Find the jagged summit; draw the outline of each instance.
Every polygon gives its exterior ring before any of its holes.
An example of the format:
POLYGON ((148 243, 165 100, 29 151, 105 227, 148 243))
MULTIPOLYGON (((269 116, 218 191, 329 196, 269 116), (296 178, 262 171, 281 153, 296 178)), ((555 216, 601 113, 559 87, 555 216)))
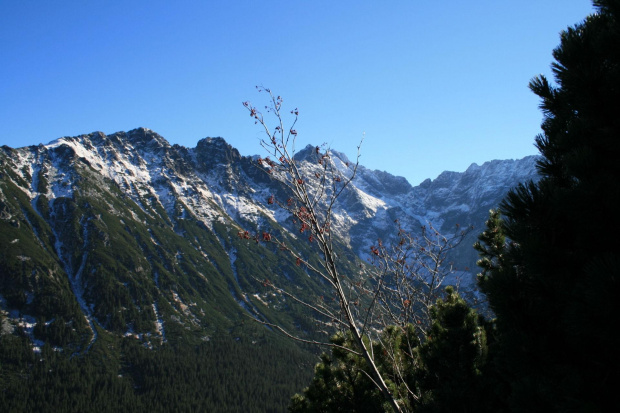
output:
MULTIPOLYGON (((201 139, 193 149, 171 144, 163 137, 146 127, 107 135, 101 132, 61 138, 47 144, 15 149, 4 147, 0 150, 0 252, 0 273, 16 275, 0 286, 0 300, 4 309, 38 318, 73 320, 87 346, 99 329, 137 336, 147 344, 168 339, 167 332, 191 327, 198 337, 219 328, 228 329, 244 311, 267 318, 278 317, 275 308, 281 304, 265 294, 256 278, 282 277, 285 282, 295 282, 312 292, 323 287, 312 283, 302 270, 261 245, 252 246, 236 237, 239 230, 275 231, 288 237, 297 250, 309 248, 289 227, 290 215, 267 201, 272 196, 286 200, 287 191, 257 166, 254 158, 242 156, 220 136, 201 139), (53 296, 73 296, 72 306, 58 306, 53 296)), ((521 160, 495 161, 470 166, 465 172, 446 172, 413 188, 405 178, 359 166, 355 179, 334 205, 332 230, 349 256, 365 259, 371 246, 379 238, 387 242, 396 234, 395 219, 412 231, 430 223, 443 232, 453 230, 455 224, 482 226, 490 208, 495 207, 512 185, 536 177, 535 156, 521 160)), ((309 145, 295 155, 300 170, 311 178, 316 168, 316 146, 309 145)), ((452 257, 458 267, 473 267, 477 257, 471 246, 475 237, 475 232, 452 257)), ((330 163, 346 174, 352 162, 339 151, 331 151, 330 163)), ((460 285, 466 289, 467 283, 464 276, 460 285)), ((353 260, 342 265, 355 265, 353 260)))
POLYGON ((348 157, 343 153, 338 151, 331 148, 327 148, 320 146, 312 145, 308 144, 302 149, 296 152, 293 158, 298 161, 307 161, 314 162, 318 153, 323 154, 327 149, 331 155, 331 156, 339 160, 339 164, 344 164, 351 163, 348 157))
POLYGON ((169 142, 160 135, 155 132, 151 130, 146 128, 141 127, 136 129, 131 130, 125 133, 123 132, 118 132, 112 136, 124 136, 134 145, 161 146, 170 146, 169 142))
POLYGON ((238 162, 241 158, 241 156, 237 149, 228 144, 222 137, 207 137, 198 141, 197 145, 193 150, 196 155, 197 162, 203 162, 207 165, 213 166, 215 164, 228 164, 238 162))
POLYGON ((72 148, 78 155, 87 159, 91 157, 86 153, 102 152, 106 152, 113 156, 115 152, 119 153, 132 151, 149 152, 154 152, 165 150, 171 146, 167 140, 152 130, 145 128, 137 128, 126 132, 118 132, 108 135, 99 131, 72 137, 63 137, 55 140, 46 145, 39 145, 49 150, 58 150, 59 147, 68 146, 72 148))
MULTIPOLYGON (((64 154, 73 154, 116 183, 139 203, 144 195, 150 193, 167 209, 173 208, 172 200, 186 191, 187 185, 203 189, 199 191, 233 216, 240 216, 238 197, 242 194, 243 204, 263 201, 257 194, 277 191, 268 177, 257 168, 251 157, 244 157, 221 137, 208 137, 200 140, 195 147, 190 149, 177 145, 171 146, 162 136, 147 128, 138 129, 106 135, 100 132, 59 139, 43 147, 49 150, 65 145, 73 149, 64 154)), ((355 180, 340 205, 342 221, 339 225, 343 232, 364 232, 365 236, 374 239, 383 235, 376 228, 387 228, 391 209, 400 211, 415 226, 431 221, 437 224, 444 224, 446 211, 459 210, 465 214, 463 220, 472 219, 472 210, 479 210, 479 214, 486 213, 487 207, 518 182, 535 177, 536 155, 519 160, 488 161, 481 165, 473 164, 464 172, 444 172, 434 179, 427 179, 414 188, 404 177, 395 176, 383 171, 371 170, 360 164, 355 180)), ((295 159, 302 165, 316 163, 316 146, 309 145, 295 154, 295 159)), ((343 153, 330 149, 334 166, 346 172, 351 162, 343 153)), ((195 198, 190 205, 209 204, 195 198)), ((214 214, 204 212, 209 218, 214 214)))
MULTIPOLYGON (((299 162, 303 161, 314 162, 316 161, 317 147, 309 144, 304 147, 304 148, 300 150, 295 152, 293 159, 299 162)), ((318 149, 321 151, 323 150, 320 148, 318 149)))
POLYGON ((88 148, 92 148, 106 146, 115 146, 120 150, 130 147, 134 149, 143 151, 161 148, 170 148, 173 146, 190 150, 195 150, 199 152, 225 151, 231 153, 234 158, 240 158, 238 150, 227 143, 225 139, 221 137, 207 137, 199 140, 195 148, 186 148, 180 145, 172 145, 163 137, 153 130, 144 127, 140 127, 127 131, 120 131, 107 135, 100 131, 90 133, 71 137, 64 137, 56 139, 46 144, 38 145, 51 149, 58 146, 65 145, 73 145, 78 144, 88 148))

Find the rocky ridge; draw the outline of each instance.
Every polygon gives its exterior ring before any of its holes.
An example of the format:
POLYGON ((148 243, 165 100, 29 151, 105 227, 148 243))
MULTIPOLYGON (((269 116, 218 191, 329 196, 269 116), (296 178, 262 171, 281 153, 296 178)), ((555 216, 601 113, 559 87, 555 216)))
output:
MULTIPOLYGON (((283 196, 283 189, 258 167, 252 157, 244 157, 221 138, 204 138, 193 149, 171 144, 150 129, 141 128, 105 136, 102 132, 59 139, 48 144, 14 149, 3 146, 0 152, 0 273, 0 305, 14 325, 21 323, 37 340, 52 339, 58 346, 76 340, 82 349, 92 343, 101 329, 131 336, 151 345, 188 334, 203 340, 220 328, 231 329, 247 313, 304 330, 302 319, 290 303, 281 302, 262 288, 260 280, 271 276, 311 294, 322 289, 279 253, 262 244, 254 245, 235 236, 240 229, 278 231, 300 251, 311 252, 289 231, 288 214, 267 204, 269 195, 283 196)), ((536 179, 535 156, 519 160, 491 161, 479 166, 474 164, 463 173, 446 172, 413 188, 404 178, 360 166, 352 186, 337 201, 334 226, 343 241, 341 247, 353 251, 360 260, 366 259, 370 246, 379 238, 387 240, 396 233, 395 218, 412 230, 431 223, 440 231, 448 233, 458 224, 481 228, 490 208, 495 208, 508 189, 525 180, 536 179)), ((476 235, 473 231, 453 257, 471 289, 475 255, 471 246, 476 235)), ((295 154, 301 168, 309 173, 313 166, 308 156, 311 146, 295 154)), ((333 150, 331 160, 341 170, 348 161, 345 155, 333 150)))

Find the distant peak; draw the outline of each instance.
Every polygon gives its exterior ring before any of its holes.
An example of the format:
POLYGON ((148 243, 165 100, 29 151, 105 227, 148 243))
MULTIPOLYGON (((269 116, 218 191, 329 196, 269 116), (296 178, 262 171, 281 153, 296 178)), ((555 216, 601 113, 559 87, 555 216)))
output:
POLYGON ((534 164, 539 157, 538 155, 530 155, 520 159, 503 159, 499 160, 497 159, 484 162, 481 166, 476 163, 472 163, 465 172, 468 173, 474 172, 483 169, 502 167, 511 168, 515 165, 526 165, 534 164))
POLYGON ((169 146, 168 141, 155 132, 147 128, 141 127, 128 131, 126 134, 130 141, 135 144, 151 144, 156 143, 163 146, 169 146))
POLYGON ((127 135, 132 135, 153 136, 161 136, 152 130, 144 127, 138 127, 127 132, 126 131, 127 135))
POLYGON ((316 146, 315 146, 308 144, 302 149, 298 151, 294 154, 294 158, 296 158, 300 160, 302 159, 306 159, 311 155, 316 152, 316 146))
POLYGON ((199 146, 202 142, 203 145, 223 145, 230 146, 223 137, 207 137, 202 139, 198 142, 199 146))
POLYGON ((207 149, 214 148, 230 150, 234 149, 224 138, 220 137, 206 137, 198 141, 196 149, 203 149, 201 150, 207 149))
POLYGON ((472 172, 481 168, 477 163, 472 163, 466 170, 466 172, 472 172))
POLYGON ((343 153, 332 149, 328 147, 326 148, 308 144, 302 150, 295 152, 294 159, 299 161, 304 160, 314 160, 313 155, 317 154, 317 150, 323 153, 327 150, 332 157, 338 158, 344 163, 350 162, 349 161, 348 157, 343 153))
POLYGON ((218 137, 207 137, 198 141, 196 148, 194 150, 200 160, 204 161, 209 160, 209 162, 228 163, 241 158, 241 156, 237 149, 228 144, 225 139, 218 137))

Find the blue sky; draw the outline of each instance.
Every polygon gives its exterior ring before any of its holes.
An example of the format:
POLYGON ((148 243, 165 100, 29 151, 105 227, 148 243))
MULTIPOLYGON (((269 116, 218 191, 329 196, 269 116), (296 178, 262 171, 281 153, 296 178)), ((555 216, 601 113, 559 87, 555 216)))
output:
POLYGON ((264 85, 283 97, 285 106, 300 109, 298 150, 307 144, 326 144, 352 157, 364 133, 361 164, 405 177, 414 185, 445 170, 464 171, 470 164, 495 159, 517 158, 536 153, 533 142, 542 118, 536 97, 526 88, 530 79, 541 72, 549 76, 552 50, 559 44, 559 32, 593 12, 590 0, 480 0, 310 1, 296 0, 182 1, 72 1, 0 0, 0 145, 19 147, 95 131, 109 133, 141 127, 151 128, 171 142, 193 148, 201 137, 221 136, 245 155, 261 154, 261 131, 251 120, 241 102, 248 100, 260 107, 266 103, 264 94, 256 93, 255 85, 264 85))

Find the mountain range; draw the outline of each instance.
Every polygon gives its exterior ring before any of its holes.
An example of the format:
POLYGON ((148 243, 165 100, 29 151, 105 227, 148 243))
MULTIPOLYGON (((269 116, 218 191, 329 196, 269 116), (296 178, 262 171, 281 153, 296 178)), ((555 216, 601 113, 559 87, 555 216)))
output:
MULTIPOLYGON (((317 327, 307 309, 285 296, 275 294, 269 285, 277 285, 308 301, 327 294, 326 286, 275 245, 238 234, 272 233, 315 266, 320 266, 320 255, 313 244, 293 230, 292 216, 268 199, 287 199, 286 189, 259 166, 258 156, 242 156, 222 138, 202 138, 193 149, 171 144, 150 129, 143 128, 106 135, 100 132, 58 139, 48 144, 18 148, 0 147, 0 366, 0 402, 14 410, 114 411, 131 408, 135 411, 168 411, 171 402, 181 411, 285 411, 292 394, 309 381, 317 350, 282 338, 252 319, 272 322, 300 336, 324 340, 331 332, 317 327), (50 394, 71 394, 60 399, 50 394)), ((474 280, 476 256, 472 246, 491 209, 496 207, 509 189, 520 182, 537 178, 534 156, 518 160, 497 160, 469 167, 465 172, 445 172, 414 187, 404 178, 358 165, 356 176, 334 205, 332 225, 340 273, 356 275, 368 262, 370 248, 381 239, 387 244, 396 237, 398 225, 414 234, 431 225, 446 236, 466 227, 474 227, 448 258, 456 270, 447 281, 459 284, 461 293, 474 303, 480 297, 474 280)), ((308 146, 295 154, 296 164, 305 175, 313 174, 315 147, 308 146)), ((351 163, 343 153, 330 151, 331 164, 344 172, 351 163)))
MULTIPOLYGON (((287 230, 290 215, 268 204, 267 198, 284 190, 257 166, 256 157, 244 157, 221 138, 204 138, 193 149, 171 144, 148 128, 106 135, 100 132, 55 140, 49 144, 14 149, 4 146, 0 151, 0 301, 6 315, 3 332, 20 325, 30 332, 34 345, 50 339, 57 346, 71 344, 82 350, 93 343, 100 329, 134 337, 149 346, 187 335, 207 341, 218 329, 229 329, 247 313, 302 330, 304 321, 299 313, 279 310, 294 305, 282 302, 262 288, 260 279, 273 278, 312 294, 323 288, 272 247, 237 238, 239 230, 259 231, 265 228, 282 233, 299 250, 311 254, 309 247, 287 230)), ((451 258, 461 270, 463 289, 475 290, 473 278, 476 255, 471 247, 488 214, 510 189, 520 182, 536 178, 535 155, 519 160, 494 160, 481 165, 472 164, 465 172, 445 172, 414 187, 404 178, 359 166, 356 177, 335 206, 334 226, 351 266, 368 258, 369 247, 379 239, 388 239, 396 230, 394 222, 397 218, 404 228, 419 228, 430 223, 442 233, 454 232, 455 224, 475 227, 451 258)), ((300 165, 310 168, 308 157, 315 147, 307 147, 294 155, 300 165)), ((344 154, 332 150, 332 161, 337 166, 350 162, 344 154)))

